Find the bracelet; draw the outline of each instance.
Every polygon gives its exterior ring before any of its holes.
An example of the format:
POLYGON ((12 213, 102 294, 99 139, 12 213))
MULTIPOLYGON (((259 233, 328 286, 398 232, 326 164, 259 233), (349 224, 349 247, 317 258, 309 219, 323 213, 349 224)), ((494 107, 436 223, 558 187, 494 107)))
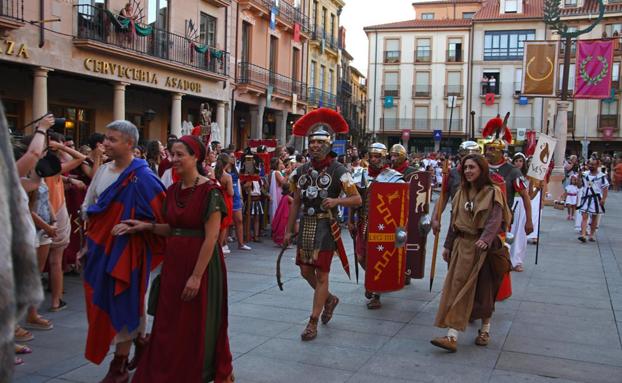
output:
POLYGON ((39 133, 40 134, 45 135, 43 136, 47 136, 47 132, 39 129, 36 129, 34 133, 35 134, 39 133))

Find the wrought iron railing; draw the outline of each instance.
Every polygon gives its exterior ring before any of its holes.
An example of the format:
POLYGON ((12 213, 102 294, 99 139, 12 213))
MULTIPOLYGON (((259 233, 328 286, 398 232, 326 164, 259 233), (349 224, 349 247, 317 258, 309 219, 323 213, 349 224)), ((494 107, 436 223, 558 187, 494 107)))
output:
POLYGON ((431 58, 432 52, 431 48, 427 47, 418 47, 415 51, 415 61, 418 62, 431 62, 431 58))
POLYGON ((400 98, 400 86, 398 85, 382 85, 381 87, 381 91, 382 97, 386 97, 388 96, 396 98, 400 98))
POLYGON ((450 49, 445 53, 447 53, 446 58, 447 56, 447 62, 463 62, 462 51, 461 49, 450 49))
POLYGON ((306 15, 302 9, 295 7, 284 1, 279 1, 279 6, 277 7, 275 0, 250 0, 259 4, 270 12, 275 8, 277 17, 279 17, 289 24, 300 23, 302 33, 308 34, 312 32, 312 27, 310 18, 306 15))
MULTIPOLYGON (((380 118, 380 124, 382 131, 395 131, 410 130, 416 132, 430 132, 437 130, 448 131, 449 129, 450 119, 435 119, 425 118, 421 119, 415 118, 380 118)), ((463 119, 454 116, 451 120, 451 130, 457 134, 463 131, 463 119)))
POLYGON ((306 83, 301 82, 267 69, 248 62, 242 62, 238 64, 238 83, 243 84, 248 84, 262 88, 266 88, 271 85, 274 92, 286 96, 290 96, 296 93, 299 101, 306 101, 307 88, 306 83))
POLYGON ((480 96, 484 96, 489 93, 493 93, 499 96, 501 87, 500 81, 495 81, 491 83, 489 80, 488 82, 481 82, 480 85, 480 96))
POLYGON ((342 80, 340 83, 341 91, 341 93, 351 96, 352 94, 352 85, 350 82, 342 80))
POLYGON ((388 51, 384 51, 384 58, 383 62, 388 64, 395 63, 400 63, 401 57, 401 52, 400 50, 390 51, 392 50, 388 51))
POLYGON ((463 86, 461 85, 445 85, 445 96, 456 96, 461 97, 463 92, 463 86))
POLYGON ((0 17, 4 17, 13 19, 23 21, 24 9, 24 0, 0 0, 0 17))
POLYGON ((308 103, 312 105, 326 107, 335 109, 336 105, 336 95, 333 94, 311 86, 308 90, 308 103))
POLYGON ((431 85, 429 84, 416 84, 414 85, 413 86, 413 98, 416 98, 423 97, 427 98, 431 96, 431 85))
POLYGON ((324 41, 324 44, 333 50, 338 50, 338 42, 336 36, 330 34, 321 27, 316 25, 311 35, 313 40, 324 41))
POLYGON ((212 47, 204 46, 185 37, 148 25, 133 24, 123 17, 101 8, 88 5, 77 5, 77 39, 85 39, 97 41, 148 56, 162 59, 221 75, 227 75, 229 71, 229 53, 212 47))

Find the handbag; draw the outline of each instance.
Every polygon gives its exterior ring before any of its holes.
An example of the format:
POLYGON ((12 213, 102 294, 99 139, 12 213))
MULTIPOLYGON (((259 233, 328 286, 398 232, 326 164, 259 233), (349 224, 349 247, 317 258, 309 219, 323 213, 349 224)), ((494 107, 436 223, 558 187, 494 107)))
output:
POLYGON ((149 294, 147 306, 147 313, 152 316, 155 316, 157 309, 158 300, 159 296, 161 279, 161 274, 158 274, 154 279, 152 283, 151 289, 149 294))

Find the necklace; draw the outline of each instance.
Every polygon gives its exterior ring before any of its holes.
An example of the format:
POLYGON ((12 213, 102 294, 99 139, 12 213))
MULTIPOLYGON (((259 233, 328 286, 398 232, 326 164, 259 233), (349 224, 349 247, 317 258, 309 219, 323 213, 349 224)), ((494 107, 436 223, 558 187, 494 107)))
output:
POLYGON ((181 208, 185 208, 187 201, 192 195, 196 189, 197 186, 199 181, 199 177, 197 176, 191 189, 190 192, 184 200, 180 199, 178 194, 182 187, 183 181, 180 182, 178 188, 175 189, 175 200, 177 207, 181 208))

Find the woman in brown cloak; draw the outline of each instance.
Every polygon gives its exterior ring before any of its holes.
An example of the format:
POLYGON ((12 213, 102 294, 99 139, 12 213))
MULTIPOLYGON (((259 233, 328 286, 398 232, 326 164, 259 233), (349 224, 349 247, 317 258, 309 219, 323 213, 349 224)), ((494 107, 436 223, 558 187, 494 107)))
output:
POLYGON ((469 320, 482 319, 482 326, 475 341, 477 345, 486 346, 490 338, 490 321, 494 307, 495 298, 505 274, 511 267, 508 250, 498 235, 507 229, 511 218, 505 195, 490 179, 488 163, 482 155, 472 153, 463 159, 461 165, 461 185, 454 198, 451 222, 444 246, 443 257, 450 265, 445 279, 440 303, 435 322, 436 327, 449 328, 447 336, 432 339, 432 344, 452 352, 457 350, 458 331, 464 331, 469 320))

